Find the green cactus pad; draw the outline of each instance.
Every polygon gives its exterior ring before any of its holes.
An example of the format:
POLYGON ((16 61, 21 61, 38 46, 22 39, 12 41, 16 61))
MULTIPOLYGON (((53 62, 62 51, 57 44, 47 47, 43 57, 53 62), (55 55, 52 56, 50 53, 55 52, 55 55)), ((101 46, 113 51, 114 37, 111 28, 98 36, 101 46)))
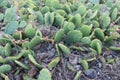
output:
POLYGON ((67 13, 71 13, 72 12, 70 6, 67 4, 66 3, 63 7, 63 8, 67 13))
POLYGON ((27 57, 29 53, 30 54, 34 56, 34 52, 33 52, 30 50, 23 50, 20 52, 22 52, 24 57, 27 57))
POLYGON ((17 31, 13 33, 13 37, 17 40, 21 39, 22 35, 23 34, 19 31, 17 31))
POLYGON ((57 57, 51 61, 48 65, 48 68, 51 69, 55 67, 59 62, 60 61, 60 57, 57 57))
POLYGON ((10 56, 11 52, 11 48, 12 50, 11 45, 10 42, 9 44, 8 42, 5 46, 5 56, 10 56))
POLYGON ((79 42, 82 38, 82 32, 78 30, 75 30, 68 32, 66 36, 66 43, 68 44, 76 42, 79 42))
POLYGON ((79 80, 79 79, 81 75, 82 71, 78 71, 75 76, 74 79, 75 80, 79 80))
POLYGON ((96 28, 95 31, 94 36, 95 34, 95 38, 96 37, 102 41, 104 41, 104 37, 105 39, 104 34, 104 33, 100 28, 96 28))
POLYGON ((40 39, 42 38, 39 36, 34 36, 30 42, 29 45, 30 50, 31 49, 41 41, 40 39))
POLYGON ((111 19, 114 20, 117 18, 118 10, 116 7, 111 14, 111 19))
POLYGON ((68 14, 63 10, 57 10, 54 12, 64 17, 68 14))
POLYGON ((0 73, 5 73, 9 72, 12 68, 10 65, 6 64, 2 65, 0 67, 0 73))
POLYGON ((102 42, 100 40, 96 39, 92 40, 92 41, 90 45, 93 49, 97 51, 98 54, 100 54, 102 49, 102 42))
POLYGON ((69 48, 68 47, 64 45, 59 43, 58 45, 59 47, 62 51, 64 53, 67 55, 69 55, 71 53, 69 48))
POLYGON ((55 16, 54 25, 58 27, 62 27, 62 26, 64 22, 64 17, 60 15, 56 14, 58 15, 55 16))
POLYGON ((89 36, 90 32, 91 32, 92 26, 84 25, 83 25, 80 30, 81 30, 82 33, 84 37, 87 36, 89 36))
POLYGON ((86 11, 86 6, 84 5, 80 5, 77 11, 77 13, 80 13, 78 14, 83 15, 86 11))
POLYGON ((60 29, 56 34, 54 38, 55 43, 56 42, 59 42, 62 38, 65 32, 64 29, 60 29))
POLYGON ((50 10, 48 6, 44 6, 44 8, 43 6, 41 10, 42 14, 44 14, 50 11, 50 10))
POLYGON ((44 20, 45 20, 45 24, 48 25, 52 25, 54 21, 54 13, 47 12, 45 15, 44 20))
POLYGON ((102 28, 105 28, 109 26, 110 22, 111 21, 109 16, 108 15, 104 15, 102 18, 102 28))
POLYGON ((69 22, 65 21, 63 25, 63 30, 64 28, 66 34, 68 32, 74 30, 75 26, 72 22, 69 22))
POLYGON ((16 60, 15 59, 15 63, 24 68, 25 69, 29 69, 29 67, 21 62, 16 60))
POLYGON ((36 12, 37 20, 42 24, 44 24, 44 20, 43 16, 41 12, 36 12))
POLYGON ((86 71, 89 67, 87 60, 83 60, 82 59, 81 64, 86 71))
POLYGON ((30 38, 34 36, 35 36, 36 30, 37 29, 33 28, 32 24, 28 24, 25 29, 24 31, 25 37, 30 38))
POLYGON ((97 42, 96 45, 98 55, 99 54, 103 53, 102 52, 102 45, 101 47, 100 43, 97 42))
POLYGON ((82 44, 90 44, 91 43, 91 39, 88 37, 83 37, 81 40, 82 44))
POLYGON ((50 71, 46 68, 43 68, 40 72, 38 78, 38 80, 52 80, 52 75, 50 71))
POLYGON ((74 23, 78 28, 81 24, 81 19, 82 21, 81 16, 80 14, 76 14, 74 17, 74 21, 75 19, 74 23))
POLYGON ((100 25, 98 21, 94 20, 93 19, 92 23, 95 28, 98 28, 100 25))

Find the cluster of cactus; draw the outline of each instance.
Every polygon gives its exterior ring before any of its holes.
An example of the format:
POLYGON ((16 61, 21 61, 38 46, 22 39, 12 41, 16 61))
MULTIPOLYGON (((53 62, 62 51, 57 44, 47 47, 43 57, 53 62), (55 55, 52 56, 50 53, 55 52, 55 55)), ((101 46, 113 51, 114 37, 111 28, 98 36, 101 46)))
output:
MULTIPOLYGON (((1 77, 5 73, 6 73, 13 69, 12 68, 8 61, 12 61, 14 62, 19 66, 23 68, 28 70, 30 69, 29 65, 28 65, 18 60, 21 58, 28 58, 36 67, 40 69, 38 80, 52 80, 52 75, 50 71, 58 65, 61 59, 61 57, 62 53, 65 57, 68 57, 71 53, 71 49, 73 48, 77 50, 84 51, 89 50, 82 47, 84 46, 88 48, 89 48, 90 52, 89 54, 92 58, 90 59, 84 58, 81 60, 79 60, 79 62, 82 66, 84 70, 88 70, 89 66, 88 62, 94 60, 96 56, 95 55, 99 56, 99 58, 102 62, 106 61, 101 57, 103 52, 103 45, 106 49, 108 46, 110 50, 120 50, 120 48, 112 46, 112 41, 120 39, 120 33, 116 31, 120 28, 119 22, 120 20, 120 8, 116 1, 113 5, 108 5, 106 4, 103 8, 102 4, 98 4, 101 2, 93 3, 95 2, 87 2, 85 3, 86 0, 81 0, 77 2, 74 0, 63 0, 63 2, 58 0, 45 0, 42 2, 41 0, 37 2, 38 1, 29 0, 32 2, 28 4, 27 5, 27 1, 23 2, 22 1, 18 4, 23 3, 21 6, 18 6, 15 0, 14 4, 8 2, 8 3, 14 5, 9 8, 6 9, 5 14, 1 13, 0 14, 0 22, 3 21, 6 23, 5 29, 5 33, 0 38, 0 69, 0 75, 1 77), (57 53, 56 54, 53 60, 51 60, 48 64, 47 68, 37 62, 33 49, 36 45, 40 43, 42 41, 52 41, 57 53), (41 25, 44 26, 49 26, 49 27, 53 26, 59 29, 53 36, 49 38, 44 38, 47 36, 43 36, 39 29, 41 25), (45 5, 39 7, 38 3, 40 3, 40 2, 45 5), (13 54, 12 51, 17 48, 16 53, 13 54), (104 8, 105 8, 109 9, 103 12, 104 8), (21 9, 20 10, 17 15, 17 9, 21 9), (36 20, 38 21, 37 22, 40 26, 36 25, 36 20), (17 17, 21 17, 18 20, 17 17), (79 46, 74 46, 77 45, 79 46)), ((75 74, 74 80, 78 80, 82 72, 81 70, 76 72, 76 76, 75 74)), ((66 65, 71 71, 75 71, 72 65, 68 62, 66 65)), ((115 59, 109 59, 107 63, 111 63, 115 61, 115 59)))

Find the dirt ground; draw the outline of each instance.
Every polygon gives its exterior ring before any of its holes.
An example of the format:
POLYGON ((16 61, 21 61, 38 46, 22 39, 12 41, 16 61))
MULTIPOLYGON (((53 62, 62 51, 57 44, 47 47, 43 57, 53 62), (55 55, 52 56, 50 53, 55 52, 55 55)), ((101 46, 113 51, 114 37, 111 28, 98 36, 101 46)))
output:
MULTIPOLYGON (((52 79, 55 80, 74 80, 75 74, 76 76, 77 71, 81 70, 82 72, 81 76, 80 76, 79 80, 120 80, 120 51, 103 51, 103 55, 101 56, 105 57, 108 56, 112 57, 117 58, 117 62, 113 64, 105 64, 101 63, 99 59, 96 59, 90 62, 89 63, 89 70, 87 70, 85 71, 82 66, 81 66, 79 62, 79 58, 88 56, 88 52, 80 52, 75 50, 71 50, 71 54, 69 56, 65 56, 62 54, 61 53, 61 58, 59 63, 58 64, 55 68, 50 70, 52 74, 52 79), (67 66, 68 62, 69 63, 72 65, 72 69, 69 69, 67 66)), ((47 65, 50 61, 56 57, 56 53, 57 53, 54 45, 49 42, 45 42, 43 41, 39 43, 39 44, 34 47, 35 54, 35 58, 37 61, 37 62, 41 64, 45 67, 47 67, 47 65)), ((17 65, 13 62, 10 62, 8 63, 12 65, 12 71, 7 74, 10 79, 11 80, 23 80, 22 77, 23 76, 27 74, 29 76, 33 78, 37 78, 39 73, 39 69, 31 63, 28 59, 29 58, 21 58, 20 61, 25 63, 25 64, 30 66, 32 68, 29 70, 25 70, 19 66, 17 65), (18 73, 20 74, 15 75, 16 71, 19 70, 18 73)), ((58 29, 57 29, 53 27, 51 28, 47 27, 46 29, 41 29, 44 36, 46 36, 50 37, 55 34, 58 29)), ((120 43, 119 41, 117 45, 120 46, 120 43)))

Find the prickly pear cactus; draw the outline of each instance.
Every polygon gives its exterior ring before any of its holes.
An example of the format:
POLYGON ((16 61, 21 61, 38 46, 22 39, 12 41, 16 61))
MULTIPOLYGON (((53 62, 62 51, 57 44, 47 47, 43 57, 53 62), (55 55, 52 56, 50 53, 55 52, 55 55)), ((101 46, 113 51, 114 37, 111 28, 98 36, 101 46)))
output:
POLYGON ((85 44, 90 44, 91 42, 91 41, 90 37, 83 37, 81 40, 82 43, 85 44))
POLYGON ((33 24, 28 24, 25 29, 24 32, 25 36, 31 38, 29 37, 33 37, 35 35, 36 31, 36 29, 31 25, 33 24))
POLYGON ((54 25, 58 27, 62 27, 62 26, 64 22, 64 17, 58 14, 55 16, 55 18, 54 25))
POLYGON ((71 53, 69 47, 68 49, 65 45, 61 44, 58 44, 63 53, 66 53, 64 54, 69 55, 71 53))
POLYGON ((20 31, 16 31, 13 33, 13 37, 17 40, 23 39, 22 38, 22 32, 20 31))
POLYGON ((51 69, 55 67, 56 67, 56 66, 60 60, 60 57, 57 57, 51 61, 48 65, 48 68, 51 69))
POLYGON ((65 34, 66 33, 75 29, 75 25, 71 22, 69 22, 65 21, 63 25, 63 29, 65 30, 65 34))
POLYGON ((102 20, 102 28, 105 28, 109 26, 110 24, 111 19, 110 18, 108 15, 103 15, 102 20))
POLYGON ((92 26, 84 25, 83 25, 80 30, 81 30, 82 33, 84 37, 87 36, 89 36, 92 28, 92 26))
POLYGON ((100 28, 96 28, 95 31, 94 35, 99 39, 102 41, 104 41, 104 37, 105 39, 104 34, 104 33, 100 28))
POLYGON ((10 65, 6 64, 2 65, 0 67, 0 73, 4 73, 9 72, 12 68, 10 65))
POLYGON ((55 13, 60 15, 64 17, 68 14, 63 10, 56 10, 55 13))
POLYGON ((39 80, 53 80, 51 79, 52 77, 50 71, 46 68, 43 68, 40 72, 38 79, 39 80))
POLYGON ((102 50, 102 42, 100 40, 96 39, 92 40, 92 41, 90 45, 93 49, 97 51, 98 54, 101 54, 102 50))
POLYGON ((69 43, 79 42, 82 38, 82 32, 78 30, 75 30, 68 32, 66 36, 66 43, 71 44, 69 43))
POLYGON ((111 18, 113 21, 117 18, 118 10, 116 7, 112 12, 111 14, 111 18))
POLYGON ((47 12, 45 15, 45 19, 44 17, 45 23, 47 25, 52 25, 54 21, 54 13, 47 12))
MULTIPOLYGON (((119 53, 120 49, 119 43, 120 41, 120 0, 0 0, 0 80, 11 80, 17 77, 21 80, 72 80, 70 79, 77 80, 81 80, 81 78, 90 79, 96 79, 97 74, 90 68, 93 68, 93 63, 97 61, 97 64, 100 64, 101 69, 104 64, 111 64, 115 63, 119 60, 119 56, 114 55, 115 52, 119 53), (109 52, 111 54, 105 54, 109 52)), ((118 75, 115 75, 117 80, 118 75)), ((94 65, 94 67, 99 67, 95 65, 94 65)))
POLYGON ((56 34, 54 40, 55 42, 59 42, 62 38, 65 32, 64 29, 60 29, 56 34))

